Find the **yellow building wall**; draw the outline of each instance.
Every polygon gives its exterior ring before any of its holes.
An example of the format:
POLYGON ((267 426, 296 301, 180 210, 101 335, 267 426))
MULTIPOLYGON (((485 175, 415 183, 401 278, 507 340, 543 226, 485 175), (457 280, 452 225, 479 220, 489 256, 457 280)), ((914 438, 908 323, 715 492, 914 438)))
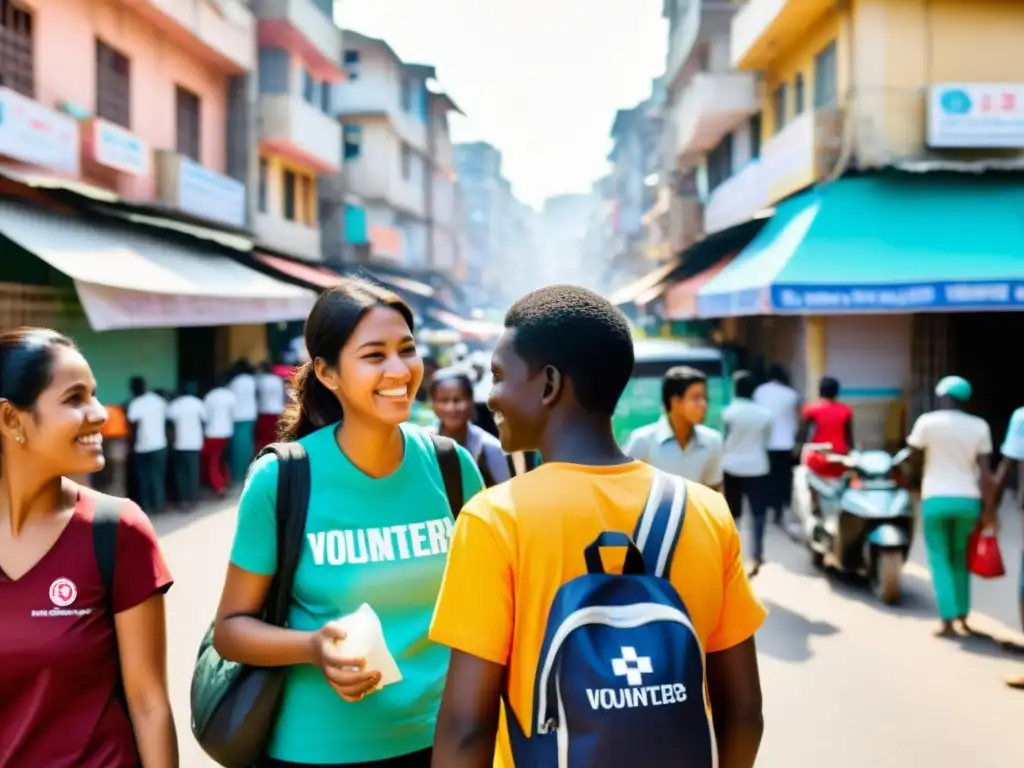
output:
POLYGON ((850 12, 829 11, 808 27, 795 44, 775 56, 763 74, 762 121, 762 154, 767 164, 774 157, 785 158, 781 167, 771 163, 775 170, 768 189, 769 202, 774 202, 817 182, 819 174, 819 164, 816 160, 816 142, 812 137, 816 131, 822 129, 814 116, 815 58, 833 42, 836 47, 836 79, 837 107, 842 108, 846 105, 850 91, 850 12), (785 83, 786 87, 785 125, 776 125, 774 105, 775 92, 785 83), (803 81, 803 111, 797 115, 795 81, 799 75, 803 81), (802 125, 792 125, 800 119, 802 125))
MULTIPOLYGON (((919 158, 925 155, 927 91, 930 85, 947 82, 1024 83, 1024 3, 1017 0, 857 0, 853 10, 853 67, 857 122, 857 157, 862 166, 880 166, 897 160, 919 158)), ((1012 151, 983 150, 941 151, 946 158, 972 160, 996 156, 1019 157, 1023 153, 1012 151)))
POLYGON ((297 164, 280 156, 264 153, 260 157, 267 162, 267 208, 266 213, 283 218, 284 214, 284 172, 289 169, 300 179, 304 178, 306 182, 299 182, 296 198, 296 221, 311 227, 318 227, 318 219, 316 184, 316 173, 314 169, 297 164))
POLYGON ((849 87, 849 62, 848 36, 844 34, 845 24, 840 14, 834 11, 828 13, 802 35, 799 45, 778 54, 764 74, 764 84, 762 106, 762 143, 768 143, 777 133, 774 121, 773 98, 776 89, 783 83, 788 84, 786 112, 788 125, 795 117, 795 91, 793 84, 798 74, 802 74, 804 80, 805 110, 813 109, 814 79, 814 59, 832 40, 837 42, 837 86, 841 106, 849 87))

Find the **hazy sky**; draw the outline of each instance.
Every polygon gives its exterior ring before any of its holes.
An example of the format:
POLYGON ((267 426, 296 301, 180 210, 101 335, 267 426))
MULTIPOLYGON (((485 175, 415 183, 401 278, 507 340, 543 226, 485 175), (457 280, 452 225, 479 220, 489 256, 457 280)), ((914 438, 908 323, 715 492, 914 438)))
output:
POLYGON ((405 61, 435 64, 441 82, 466 114, 466 118, 453 115, 452 130, 455 141, 485 139, 503 151, 505 172, 520 199, 535 205, 551 194, 586 191, 605 171, 611 125, 617 108, 633 106, 650 94, 650 81, 664 70, 667 33, 659 0, 338 0, 337 20, 344 26, 388 41, 405 61))

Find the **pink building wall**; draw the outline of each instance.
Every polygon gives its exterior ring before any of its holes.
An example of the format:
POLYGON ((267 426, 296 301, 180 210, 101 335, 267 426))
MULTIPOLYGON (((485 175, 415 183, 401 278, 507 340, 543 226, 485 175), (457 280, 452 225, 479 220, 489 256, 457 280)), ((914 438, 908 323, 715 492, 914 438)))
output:
MULTIPOLYGON (((94 112, 96 105, 95 38, 100 39, 130 59, 131 123, 128 129, 149 143, 151 150, 176 148, 176 115, 175 86, 180 85, 196 94, 201 102, 201 164, 219 173, 226 173, 226 103, 228 74, 215 69, 182 47, 165 39, 157 28, 120 3, 101 0, 27 0, 34 17, 36 101, 52 109, 62 100, 94 112)), ((129 197, 153 199, 156 188, 155 164, 151 163, 148 177, 123 176, 118 192, 129 197)))

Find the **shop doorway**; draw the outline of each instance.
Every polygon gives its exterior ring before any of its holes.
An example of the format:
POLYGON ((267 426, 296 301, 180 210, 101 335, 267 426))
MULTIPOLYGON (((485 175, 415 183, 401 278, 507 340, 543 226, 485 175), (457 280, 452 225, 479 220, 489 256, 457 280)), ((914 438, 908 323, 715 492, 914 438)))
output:
POLYGON ((215 386, 217 373, 216 366, 217 356, 217 327, 191 327, 177 329, 177 349, 178 355, 179 389, 187 382, 193 382, 198 386, 200 395, 204 394, 215 386))
POLYGON ((974 390, 972 410, 989 423, 996 449, 1002 442, 1011 414, 1015 409, 1024 405, 1024 388, 1016 371, 1020 367, 1019 350, 1016 341, 1024 337, 1024 313, 1011 312, 1007 313, 976 313, 950 314, 949 319, 951 346, 951 367, 948 372, 963 376, 971 382, 974 390))

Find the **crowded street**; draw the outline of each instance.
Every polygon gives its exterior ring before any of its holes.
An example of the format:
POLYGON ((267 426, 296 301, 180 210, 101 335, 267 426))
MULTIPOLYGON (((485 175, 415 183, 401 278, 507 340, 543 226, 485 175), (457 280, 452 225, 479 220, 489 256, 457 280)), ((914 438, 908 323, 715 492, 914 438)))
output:
MULTIPOLYGON (((1024 656, 1004 651, 989 639, 945 641, 934 638, 935 610, 921 545, 905 569, 905 597, 900 607, 883 607, 861 586, 818 576, 804 550, 775 528, 768 536, 769 561, 753 585, 771 613, 757 639, 765 703, 765 737, 756 765, 761 768, 822 765, 831 768, 968 765, 989 768, 1017 768, 1024 763, 1024 747, 1018 732, 1024 705, 1020 692, 1007 689, 1001 681, 1024 666, 1024 656)), ((183 768, 213 767, 189 733, 189 687, 196 648, 216 605, 235 521, 234 506, 223 502, 191 516, 166 515, 155 522, 176 584, 168 594, 169 672, 183 768)), ((1010 562, 1007 578, 975 585, 975 627, 1002 640, 1024 640, 1009 628, 1016 626, 1015 606, 1016 562, 1010 562)), ((1006 542, 1021 541, 1020 516, 1007 507, 1002 536, 1006 542)))

